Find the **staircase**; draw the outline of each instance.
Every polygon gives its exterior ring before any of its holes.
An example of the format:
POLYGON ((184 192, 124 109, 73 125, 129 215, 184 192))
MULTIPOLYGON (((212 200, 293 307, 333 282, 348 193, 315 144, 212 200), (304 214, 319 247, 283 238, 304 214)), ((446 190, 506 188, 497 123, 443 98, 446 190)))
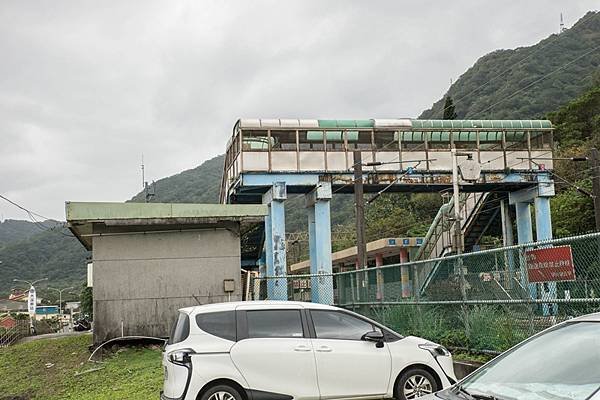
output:
MULTIPOLYGON (((452 231, 454 222, 454 201, 451 197, 448 202, 441 206, 432 223, 425 237, 422 245, 414 258, 415 261, 442 258, 452 253, 453 237, 452 231)), ((473 246, 471 239, 475 238, 477 242, 485 232, 493 219, 489 212, 481 212, 494 206, 486 205, 491 193, 460 193, 460 219, 461 229, 465 239, 465 245, 473 246), (487 220, 480 223, 479 218, 485 214, 487 220)), ((420 283, 422 294, 436 273, 442 261, 438 260, 437 262, 425 263, 420 266, 418 279, 420 283)))
MULTIPOLYGON (((423 245, 419 249, 415 257, 415 261, 442 257, 448 253, 448 250, 452 248, 452 232, 454 212, 454 202, 452 197, 449 201, 441 206, 432 223, 424 239, 423 245)), ((490 193, 463 193, 460 195, 461 211, 461 228, 466 241, 467 234, 473 229, 474 222, 477 221, 490 193)), ((482 232, 479 237, 483 234, 482 232)))
POLYGON ((479 245, 482 238, 488 231, 491 226, 498 222, 498 219, 500 215, 500 201, 508 198, 506 193, 489 193, 476 214, 472 215, 472 219, 470 223, 466 224, 463 229, 464 241, 464 247, 466 252, 478 250, 475 246, 479 245))

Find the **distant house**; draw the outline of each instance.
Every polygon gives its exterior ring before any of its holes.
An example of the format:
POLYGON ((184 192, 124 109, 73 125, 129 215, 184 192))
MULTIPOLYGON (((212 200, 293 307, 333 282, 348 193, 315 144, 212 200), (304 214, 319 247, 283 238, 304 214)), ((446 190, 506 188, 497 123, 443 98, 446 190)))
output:
POLYGON ((27 303, 22 301, 16 301, 8 299, 0 299, 0 312, 27 312, 28 310, 27 303))
POLYGON ((5 316, 0 317, 0 328, 9 329, 14 328, 17 324, 16 319, 13 317, 9 315, 5 315, 5 316))

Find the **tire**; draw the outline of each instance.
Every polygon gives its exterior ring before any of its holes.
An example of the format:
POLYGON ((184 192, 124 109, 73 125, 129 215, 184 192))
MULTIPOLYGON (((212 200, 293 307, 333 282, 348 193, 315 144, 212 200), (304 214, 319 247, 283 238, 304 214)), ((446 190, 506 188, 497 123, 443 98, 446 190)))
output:
POLYGON ((199 400, 244 400, 238 390, 231 386, 220 384, 222 385, 217 385, 210 388, 201 396, 199 400))
POLYGON ((438 384, 434 376, 426 370, 419 368, 411 368, 402 374, 397 381, 395 389, 396 397, 397 400, 410 400, 433 393, 441 389, 438 384))

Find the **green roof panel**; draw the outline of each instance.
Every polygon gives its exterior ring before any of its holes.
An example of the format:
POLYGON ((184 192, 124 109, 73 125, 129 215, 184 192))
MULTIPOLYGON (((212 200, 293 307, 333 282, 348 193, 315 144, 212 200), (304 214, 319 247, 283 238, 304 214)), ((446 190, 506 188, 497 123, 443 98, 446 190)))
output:
POLYGON ((375 126, 373 120, 323 120, 318 120, 319 127, 324 128, 370 128, 375 126))
POLYGON ((416 129, 450 128, 457 129, 471 129, 475 128, 488 129, 552 129, 552 125, 550 121, 546 120, 417 120, 413 119, 411 122, 412 127, 416 129))

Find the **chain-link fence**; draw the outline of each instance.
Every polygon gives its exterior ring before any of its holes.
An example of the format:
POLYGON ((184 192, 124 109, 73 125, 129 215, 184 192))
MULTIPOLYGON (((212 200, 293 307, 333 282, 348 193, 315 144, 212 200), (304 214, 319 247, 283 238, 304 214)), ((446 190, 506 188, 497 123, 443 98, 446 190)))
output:
POLYGON ((531 335, 562 320, 600 310, 600 233, 539 242, 409 263, 335 273, 331 275, 292 275, 287 277, 259 278, 254 283, 254 299, 284 299, 328 303, 351 309, 377 320, 404 334, 411 334, 425 337, 451 347, 490 351, 502 351, 531 335))

